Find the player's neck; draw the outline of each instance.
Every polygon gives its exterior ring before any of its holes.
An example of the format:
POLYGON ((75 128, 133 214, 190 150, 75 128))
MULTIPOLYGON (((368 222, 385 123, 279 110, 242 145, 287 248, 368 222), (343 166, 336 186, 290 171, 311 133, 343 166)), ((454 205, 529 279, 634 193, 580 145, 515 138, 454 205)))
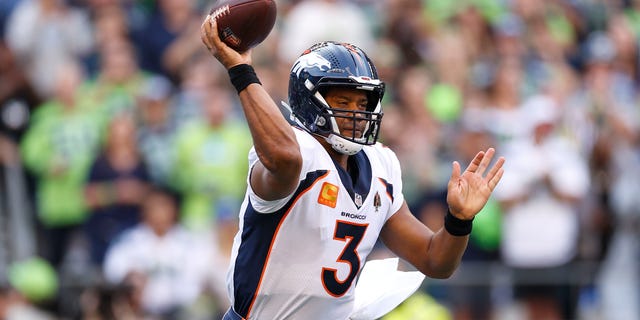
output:
POLYGON ((349 156, 338 152, 334 150, 331 146, 325 146, 325 148, 333 160, 337 163, 345 170, 347 170, 348 166, 348 160, 349 156))
POLYGON ((329 152, 329 153, 334 161, 337 163, 346 171, 348 170, 348 160, 349 156, 347 155, 341 154, 335 151, 329 152))

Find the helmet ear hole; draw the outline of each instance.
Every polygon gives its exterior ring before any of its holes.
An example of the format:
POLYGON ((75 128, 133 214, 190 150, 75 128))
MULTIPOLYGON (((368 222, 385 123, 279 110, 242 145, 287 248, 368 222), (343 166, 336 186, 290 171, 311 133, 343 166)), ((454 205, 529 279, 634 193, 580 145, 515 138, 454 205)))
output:
POLYGON ((324 127, 327 123, 326 119, 323 117, 321 116, 317 118, 315 124, 316 122, 316 125, 320 127, 324 127))

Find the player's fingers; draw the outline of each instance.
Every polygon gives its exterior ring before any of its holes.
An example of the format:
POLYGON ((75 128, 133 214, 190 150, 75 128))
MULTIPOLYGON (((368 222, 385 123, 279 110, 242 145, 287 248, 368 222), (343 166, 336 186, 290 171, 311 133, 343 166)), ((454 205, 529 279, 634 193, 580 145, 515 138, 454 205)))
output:
POLYGON ((480 164, 482 159, 484 156, 484 151, 481 151, 476 154, 476 155, 465 170, 466 171, 471 172, 475 172, 480 164))
POLYGON ((203 20, 203 22, 201 24, 201 33, 205 33, 206 27, 207 23, 208 25, 209 16, 206 16, 203 20))
POLYGON ((503 168, 500 168, 497 172, 488 183, 490 190, 493 191, 496 186, 503 176, 504 170, 503 168))
POLYGON ((461 171, 461 169, 460 164, 456 161, 455 160, 452 164, 452 168, 451 181, 455 181, 459 178, 461 171))
POLYGON ((201 26, 201 39, 202 41, 209 50, 211 50, 213 46, 212 47, 211 40, 211 27, 210 20, 211 16, 207 16, 204 20, 201 26))
POLYGON ((480 174, 480 175, 484 174, 484 173, 491 161, 495 153, 495 149, 493 148, 489 148, 485 153, 476 171, 476 173, 480 174))
POLYGON ((503 165, 505 161, 504 157, 500 157, 489 171, 486 176, 487 181, 491 181, 498 171, 503 165))
POLYGON ((209 16, 207 16, 203 21, 200 28, 201 38, 203 41, 204 42, 205 42, 207 34, 208 34, 207 29, 207 28, 209 24, 208 19, 209 21, 209 16))
MULTIPOLYGON (((210 23, 210 27, 212 36, 218 37, 217 19, 212 16, 211 15, 209 19, 210 23)), ((216 39, 220 39, 218 38, 213 38, 216 39)))
POLYGON ((212 45, 217 49, 215 50, 222 53, 225 50, 229 50, 227 45, 222 39, 219 35, 217 21, 212 15, 210 19, 210 25, 211 33, 212 45))

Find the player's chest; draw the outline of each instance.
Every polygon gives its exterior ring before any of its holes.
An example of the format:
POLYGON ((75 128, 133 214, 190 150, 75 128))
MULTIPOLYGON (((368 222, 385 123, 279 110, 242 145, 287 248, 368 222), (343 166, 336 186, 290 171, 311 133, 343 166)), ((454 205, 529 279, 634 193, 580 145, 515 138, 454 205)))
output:
POLYGON ((318 227, 326 228, 334 225, 338 222, 359 225, 368 225, 376 229, 380 229, 389 215, 393 199, 390 186, 385 179, 374 176, 369 176, 367 181, 361 181, 355 184, 345 183, 338 172, 332 171, 327 171, 322 178, 318 179, 304 195, 296 206, 299 212, 296 216, 305 220, 303 224, 313 228, 318 227))

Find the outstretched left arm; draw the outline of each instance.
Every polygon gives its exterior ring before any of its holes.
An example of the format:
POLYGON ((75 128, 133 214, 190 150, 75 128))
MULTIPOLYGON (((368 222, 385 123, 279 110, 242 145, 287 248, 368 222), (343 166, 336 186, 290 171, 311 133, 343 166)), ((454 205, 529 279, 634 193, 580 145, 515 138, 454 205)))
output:
MULTIPOLYGON (((386 246, 400 257, 408 261, 427 276, 434 278, 447 278, 455 271, 467 246, 469 235, 456 236, 452 234, 444 227, 435 232, 424 225, 412 214, 405 203, 387 222, 381 232, 381 236, 386 246)), ((462 224, 469 223, 484 206, 503 175, 504 158, 500 157, 493 166, 489 168, 490 163, 495 153, 495 149, 491 148, 477 154, 463 173, 458 162, 454 162, 452 173, 448 186, 447 201, 450 213, 462 224)))

